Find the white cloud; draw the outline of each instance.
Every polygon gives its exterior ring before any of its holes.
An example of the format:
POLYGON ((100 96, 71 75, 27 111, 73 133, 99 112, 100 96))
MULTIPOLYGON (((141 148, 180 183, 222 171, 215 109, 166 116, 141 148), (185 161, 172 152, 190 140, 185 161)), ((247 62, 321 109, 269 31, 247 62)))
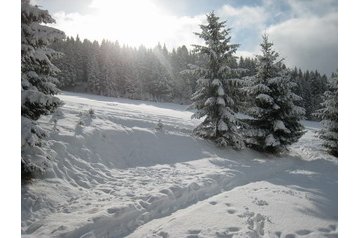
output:
POLYGON ((259 28, 263 26, 268 16, 267 12, 264 11, 266 10, 262 7, 251 7, 245 6, 238 8, 233 7, 230 5, 225 5, 220 9, 219 9, 218 13, 225 18, 231 18, 235 25, 235 27, 242 28, 253 28, 251 27, 259 28))
POLYGON ((338 18, 337 13, 332 13, 322 17, 312 17, 291 19, 282 23, 270 27, 267 30, 270 40, 273 41, 275 49, 280 53, 282 57, 286 58, 285 62, 290 66, 296 66, 312 70, 318 69, 320 71, 328 74, 335 71, 337 69, 338 55, 338 18))
POLYGON ((337 11, 337 0, 313 0, 315 1, 307 0, 285 0, 288 5, 290 6, 292 13, 295 17, 307 17, 322 16, 327 14, 328 13, 337 11))
POLYGON ((324 73, 330 73, 336 70, 338 58, 338 32, 337 27, 338 21, 336 0, 317 0, 313 1, 303 0, 267 0, 258 6, 248 6, 234 7, 230 5, 224 5, 218 10, 218 14, 228 21, 228 25, 233 28, 232 33, 241 38, 237 39, 242 42, 242 51, 236 55, 251 56, 260 52, 259 42, 261 42, 260 35, 265 32, 269 33, 270 40, 274 42, 274 47, 285 59, 286 64, 292 67, 297 66, 303 69, 318 70, 324 73))
POLYGON ((158 6, 154 4, 149 0, 116 1, 114 0, 95 0, 91 3, 90 7, 96 10, 93 14, 82 15, 78 13, 72 13, 58 12, 53 15, 57 22, 55 26, 64 31, 67 35, 74 36, 78 34, 81 38, 87 38, 91 40, 100 40, 104 38, 114 41, 117 40, 122 44, 127 44, 133 46, 138 46, 142 44, 149 47, 153 47, 159 42, 166 43, 168 48, 174 47, 184 44, 188 45, 199 42, 199 38, 192 33, 200 30, 199 25, 205 21, 205 15, 200 15, 192 17, 186 16, 176 16, 170 15, 158 6))

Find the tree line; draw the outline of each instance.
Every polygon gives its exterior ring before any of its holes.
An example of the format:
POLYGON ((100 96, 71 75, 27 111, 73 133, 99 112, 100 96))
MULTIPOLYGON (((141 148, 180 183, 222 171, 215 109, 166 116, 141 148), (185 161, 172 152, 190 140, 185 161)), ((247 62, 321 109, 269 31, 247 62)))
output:
MULTIPOLYGON (((78 92, 85 92, 105 96, 122 97, 134 99, 181 103, 188 104, 197 85, 196 78, 182 73, 190 64, 202 64, 204 58, 183 45, 170 51, 163 45, 159 44, 152 49, 141 46, 137 48, 121 45, 117 42, 111 42, 104 39, 100 44, 97 40, 92 42, 87 39, 82 40, 78 37, 68 37, 63 40, 54 42, 51 46, 55 50, 64 53, 63 57, 53 60, 54 64, 62 71, 57 76, 60 89, 78 92)), ((303 71, 296 67, 289 70, 292 80, 298 85, 294 89, 295 93, 303 98, 300 105, 306 109, 305 118, 312 120, 317 120, 313 113, 321 107, 323 93, 328 89, 327 76, 316 71, 303 71)), ((237 76, 242 77, 255 75, 257 71, 257 58, 241 57, 231 62, 233 67, 245 69, 237 76)))
POLYGON ((179 47, 171 52, 168 51, 166 47, 159 44, 152 49, 148 49, 143 46, 137 48, 126 46, 120 46, 117 41, 116 43, 104 40, 99 44, 96 40, 92 42, 86 39, 82 41, 78 38, 69 37, 64 40, 55 42, 50 46, 57 51, 63 52, 64 56, 55 60, 54 63, 61 71, 57 76, 60 82, 59 86, 61 89, 79 92, 86 92, 104 96, 123 97, 134 99, 183 103, 189 103, 191 95, 195 87, 195 80, 179 73, 186 69, 187 65, 200 60, 198 56, 189 51, 186 46, 179 47))

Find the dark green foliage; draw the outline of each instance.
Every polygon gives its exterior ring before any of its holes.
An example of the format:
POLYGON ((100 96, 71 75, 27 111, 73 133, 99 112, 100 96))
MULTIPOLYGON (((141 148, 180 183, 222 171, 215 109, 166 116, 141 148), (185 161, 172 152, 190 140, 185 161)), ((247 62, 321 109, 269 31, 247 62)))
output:
POLYGON ((62 55, 47 46, 56 40, 64 38, 64 33, 54 28, 47 26, 46 24, 55 22, 48 12, 30 4, 29 0, 22 0, 21 3, 21 162, 22 178, 26 180, 35 174, 44 172, 48 165, 48 155, 46 149, 46 142, 42 139, 47 135, 35 122, 42 115, 46 115, 55 111, 63 103, 57 98, 53 96, 59 92, 56 86, 58 82, 55 76, 59 71, 57 67, 53 65, 51 61, 62 55))
POLYGON ((229 35, 229 29, 226 28, 226 22, 220 20, 213 12, 207 15, 208 25, 200 25, 201 33, 194 33, 205 41, 205 45, 194 45, 194 52, 203 57, 204 61, 203 65, 192 65, 188 73, 197 76, 197 88, 192 97, 193 102, 191 106, 195 111, 192 117, 198 119, 204 117, 204 121, 194 129, 194 133, 201 137, 215 141, 220 146, 231 146, 236 149, 243 149, 243 142, 237 125, 238 120, 235 114, 235 110, 234 101, 231 96, 229 88, 232 86, 229 82, 234 81, 233 77, 238 75, 239 70, 231 67, 237 65, 233 55, 236 51, 239 45, 237 44, 229 44, 231 38, 229 35))
POLYGON ((300 122, 304 114, 304 109, 296 105, 302 99, 291 90, 297 85, 291 79, 289 72, 283 65, 282 60, 278 60, 279 54, 272 49, 273 44, 268 41, 267 35, 263 35, 262 51, 262 55, 257 56, 257 71, 255 75, 247 78, 247 86, 241 89, 247 93, 249 100, 249 106, 245 111, 251 118, 244 120, 247 124, 244 134, 246 138, 245 142, 250 147, 261 151, 265 151, 275 153, 286 149, 286 146, 295 142, 304 134, 303 127, 300 122))
POLYGON ((306 112, 305 117, 310 120, 317 120, 317 117, 314 116, 314 112, 319 109, 322 102, 322 97, 328 86, 328 83, 326 75, 322 75, 315 71, 307 71, 303 73, 300 69, 294 68, 291 72, 292 78, 297 85, 294 89, 295 93, 303 98, 299 105, 305 108, 306 112))
POLYGON ((323 100, 321 104, 321 109, 317 110, 316 114, 314 115, 321 119, 322 128, 319 132, 319 136, 323 141, 323 145, 327 150, 331 154, 338 157, 338 75, 334 74, 329 82, 329 86, 328 90, 324 93, 323 100))

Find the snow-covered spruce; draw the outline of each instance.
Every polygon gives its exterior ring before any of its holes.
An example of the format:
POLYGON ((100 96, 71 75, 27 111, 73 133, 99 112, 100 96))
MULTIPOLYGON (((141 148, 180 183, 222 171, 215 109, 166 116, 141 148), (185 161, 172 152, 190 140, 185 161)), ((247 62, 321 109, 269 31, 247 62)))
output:
POLYGON ((315 115, 321 119, 322 128, 319 132, 319 138, 323 139, 323 146, 327 149, 329 153, 337 157, 338 157, 338 75, 334 74, 329 83, 329 90, 324 93, 322 107, 323 108, 319 109, 315 115))
POLYGON ((194 134, 214 141, 221 147, 231 146, 236 149, 241 149, 244 145, 243 141, 238 131, 237 120, 235 113, 234 101, 229 93, 229 84, 231 77, 240 71, 230 67, 234 57, 233 55, 239 46, 238 44, 228 44, 231 38, 229 35, 229 29, 226 28, 225 21, 220 22, 218 18, 213 12, 207 15, 208 25, 200 25, 202 32, 196 34, 205 41, 205 46, 199 45, 194 45, 194 52, 202 56, 206 61, 203 66, 191 65, 190 73, 199 76, 197 83, 197 89, 192 98, 193 102, 190 107, 196 109, 193 118, 200 118, 205 117, 204 121, 194 130, 194 134))
POLYGON ((29 173, 39 172, 43 172, 48 165, 48 158, 51 157, 45 142, 41 140, 46 134, 35 122, 40 116, 54 112, 62 103, 59 98, 52 96, 58 92, 56 85, 57 81, 54 77, 58 69, 51 63, 51 59, 59 55, 59 53, 46 47, 52 42, 64 37, 64 33, 51 27, 42 24, 54 23, 54 19, 49 15, 48 11, 40 9, 36 6, 30 5, 29 0, 22 0, 21 11, 21 84, 22 88, 21 95, 21 120, 22 138, 21 142, 22 162, 22 174, 25 175, 29 173))
POLYGON ((244 120, 247 124, 244 132, 246 145, 255 149, 271 152, 279 152, 286 148, 286 146, 296 142, 304 134, 303 127, 300 123, 306 111, 296 104, 302 98, 293 93, 292 88, 297 85, 291 80, 289 72, 283 67, 282 60, 277 60, 279 54, 272 49, 273 44, 268 41, 268 36, 263 34, 263 42, 261 43, 262 51, 262 55, 257 56, 258 63, 257 68, 257 72, 255 76, 247 78, 247 86, 242 89, 249 95, 251 105, 245 112, 252 118, 244 120))

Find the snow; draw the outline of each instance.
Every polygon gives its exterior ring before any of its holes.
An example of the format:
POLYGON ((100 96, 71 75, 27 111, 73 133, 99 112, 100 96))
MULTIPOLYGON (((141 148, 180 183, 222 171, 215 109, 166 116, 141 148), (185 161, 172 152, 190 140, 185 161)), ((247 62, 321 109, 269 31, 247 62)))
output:
POLYGON ((270 104, 270 105, 274 104, 274 99, 270 96, 266 94, 260 94, 255 98, 266 103, 270 104))
POLYGON ((217 95, 220 96, 224 96, 225 95, 224 88, 223 90, 222 86, 219 86, 217 90, 217 95))
POLYGON ((218 79, 214 79, 211 84, 214 86, 222 86, 222 84, 220 80, 218 79))
POLYGON ((220 105, 225 106, 226 105, 225 101, 222 97, 218 97, 217 100, 217 104, 220 105))
POLYGON ((279 143, 272 134, 270 134, 265 138, 265 142, 266 146, 275 146, 279 145, 279 143))
POLYGON ((226 123, 222 120, 220 120, 218 126, 218 130, 221 131, 227 131, 228 129, 228 127, 226 123))
POLYGON ((283 122, 284 121, 278 120, 277 119, 274 123, 274 128, 273 126, 274 131, 284 131, 286 133, 290 133, 290 130, 286 128, 286 127, 283 122))
POLYGON ((304 121, 307 132, 299 141, 291 146, 289 152, 279 156, 267 155, 247 149, 238 151, 217 148, 213 143, 192 136, 191 132, 201 121, 191 119, 192 112, 184 110, 186 106, 167 103, 155 103, 64 92, 59 98, 66 103, 55 115, 43 116, 37 123, 49 133, 49 144, 56 153, 52 166, 44 178, 35 180, 30 184, 22 187, 22 220, 21 225, 23 237, 186 237, 301 237, 337 237, 337 160, 332 156, 325 154, 315 133, 320 127, 319 123, 304 121), (164 125, 162 130, 155 129, 159 121, 164 125), (88 113, 91 108, 95 114, 88 113))

